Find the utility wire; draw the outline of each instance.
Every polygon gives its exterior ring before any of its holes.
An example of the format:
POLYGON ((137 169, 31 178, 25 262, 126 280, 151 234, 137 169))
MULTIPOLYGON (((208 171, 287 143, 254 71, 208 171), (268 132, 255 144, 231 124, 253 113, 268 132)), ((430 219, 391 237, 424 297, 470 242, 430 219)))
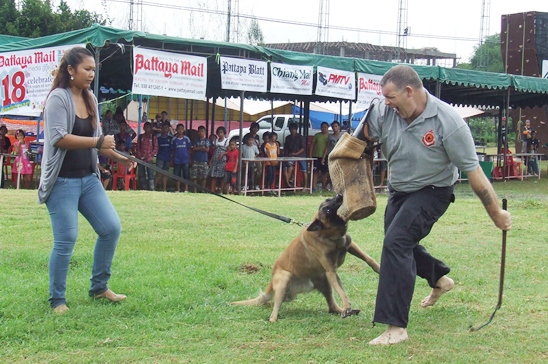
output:
MULTIPOLYGON (((186 6, 169 4, 164 4, 152 1, 143 1, 140 3, 144 6, 148 6, 156 8, 160 7, 162 8, 195 12, 200 12, 223 16, 229 15, 227 11, 211 9, 198 8, 186 6)), ((314 23, 288 20, 271 18, 245 14, 241 13, 237 15, 241 18, 258 20, 282 24, 295 25, 300 26, 317 28, 318 24, 314 23)), ((380 30, 368 29, 344 26, 332 25, 330 24, 328 28, 331 30, 338 30, 386 35, 397 35, 397 32, 380 30)), ((479 39, 468 37, 461 37, 426 34, 416 34, 412 33, 409 37, 462 41, 473 42, 477 43, 479 39)), ((112 2, 127 4, 131 4, 130 0, 109 0, 112 2)))

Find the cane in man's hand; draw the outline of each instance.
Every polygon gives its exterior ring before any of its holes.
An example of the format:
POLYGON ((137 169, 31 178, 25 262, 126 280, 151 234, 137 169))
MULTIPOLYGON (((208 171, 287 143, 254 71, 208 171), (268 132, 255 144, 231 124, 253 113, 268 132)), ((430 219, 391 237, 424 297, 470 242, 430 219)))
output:
MULTIPOLYGON (((476 328, 470 326, 468 331, 478 331, 489 324, 490 324, 494 317, 496 312, 501 306, 502 302, 504 281, 505 269, 506 244, 507 230, 502 230, 502 244, 501 263, 499 287, 498 303, 488 322, 476 328)), ((502 203, 502 209, 507 211, 507 200, 503 198, 502 203)))

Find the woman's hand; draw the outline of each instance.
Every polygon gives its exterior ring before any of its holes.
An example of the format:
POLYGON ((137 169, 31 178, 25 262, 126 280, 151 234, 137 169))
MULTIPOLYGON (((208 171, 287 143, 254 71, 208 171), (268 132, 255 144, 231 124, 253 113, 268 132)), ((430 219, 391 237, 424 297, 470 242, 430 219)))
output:
POLYGON ((114 136, 112 135, 105 135, 103 141, 100 146, 100 149, 114 149, 116 144, 115 143, 114 136))

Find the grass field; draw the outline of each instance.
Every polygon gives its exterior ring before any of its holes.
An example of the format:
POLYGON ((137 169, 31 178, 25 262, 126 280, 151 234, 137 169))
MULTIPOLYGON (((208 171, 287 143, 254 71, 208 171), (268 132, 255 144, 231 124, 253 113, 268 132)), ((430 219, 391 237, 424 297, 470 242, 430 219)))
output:
MULTIPOLYGON (((114 262, 111 289, 129 296, 125 302, 114 305, 87 297, 94 239, 94 232, 83 218, 70 268, 67 295, 70 312, 60 317, 53 315, 47 303, 48 288, 47 265, 53 239, 46 207, 36 204, 36 191, 0 190, 3 207, 0 220, 0 361, 22 363, 118 363, 122 362, 169 363, 399 363, 535 363, 548 360, 548 267, 546 215, 548 208, 548 178, 494 183, 499 197, 508 199, 508 208, 513 216, 513 230, 509 230, 503 304, 490 325, 477 332, 469 332, 467 328, 485 323, 497 305, 501 249, 501 233, 492 224, 479 201, 465 183, 456 187, 457 200, 422 243, 435 255, 451 266, 456 287, 432 308, 423 309, 417 304, 430 290, 425 281, 418 280, 411 309, 408 342, 389 347, 370 347, 367 342, 385 330, 383 325, 373 327, 371 323, 378 277, 362 262, 350 255, 338 273, 354 307, 363 310, 360 314, 343 320, 327 313, 327 305, 319 293, 298 296, 296 300, 282 305, 278 323, 268 323, 271 307, 232 307, 229 302, 253 297, 268 284, 272 263, 298 232, 299 226, 285 224, 211 195, 150 192, 108 192, 122 220, 123 231, 114 262), (245 266, 258 266, 258 271, 249 273, 245 266)), ((233 197, 237 201, 304 222, 308 221, 326 195, 267 197, 233 197)), ((350 223, 349 232, 363 249, 379 261, 382 243, 382 217, 387 195, 378 194, 378 212, 364 220, 350 223)))

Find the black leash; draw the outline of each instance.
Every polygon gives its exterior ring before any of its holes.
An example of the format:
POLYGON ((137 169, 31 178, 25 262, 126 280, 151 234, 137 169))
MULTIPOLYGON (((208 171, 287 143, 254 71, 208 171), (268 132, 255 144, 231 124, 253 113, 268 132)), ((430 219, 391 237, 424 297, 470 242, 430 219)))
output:
MULTIPOLYGON (((503 230, 502 233, 502 246, 501 261, 501 265, 499 285, 499 290, 498 301, 497 305, 488 322, 476 328, 470 326, 469 331, 478 331, 484 327, 491 323, 498 309, 500 309, 502 302, 504 281, 505 269, 506 244, 506 239, 507 231, 503 230)), ((502 206, 503 210, 507 210, 507 200, 503 198, 502 202, 502 206)))
POLYGON ((241 206, 262 214, 278 220, 282 221, 286 223, 295 224, 301 227, 303 224, 294 220, 290 218, 275 214, 256 208, 246 205, 231 199, 221 194, 217 193, 185 179, 170 172, 162 169, 153 164, 144 161, 124 152, 119 151, 114 149, 115 152, 127 158, 132 161, 142 165, 177 181, 187 184, 187 185, 207 193, 211 194, 229 201, 241 206))

